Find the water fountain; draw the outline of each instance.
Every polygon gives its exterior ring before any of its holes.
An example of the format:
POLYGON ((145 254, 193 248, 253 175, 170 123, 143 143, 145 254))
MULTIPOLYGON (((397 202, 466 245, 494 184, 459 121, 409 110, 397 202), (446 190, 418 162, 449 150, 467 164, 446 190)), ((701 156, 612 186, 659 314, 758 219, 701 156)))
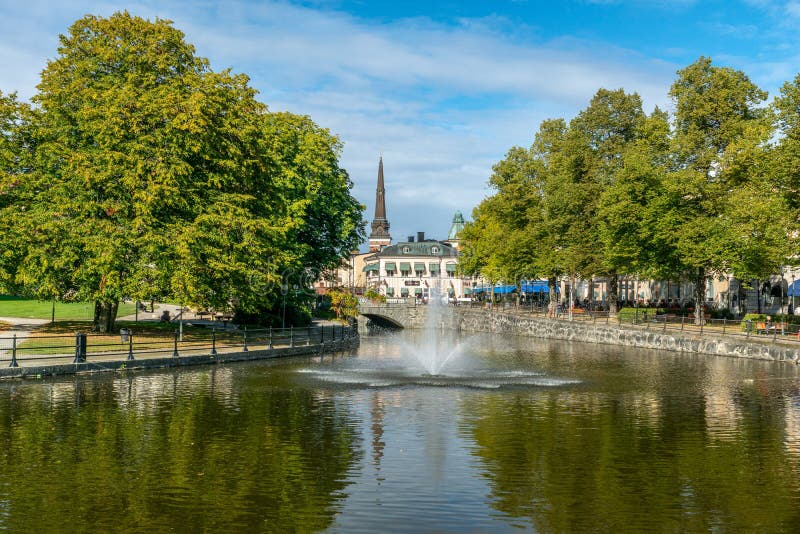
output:
POLYGON ((428 375, 433 376, 440 375, 447 364, 458 358, 464 343, 463 340, 455 341, 452 336, 442 336, 445 321, 450 321, 453 312, 448 306, 447 298, 442 296, 437 289, 431 287, 429 300, 426 310, 426 318, 421 337, 421 342, 404 344, 408 351, 423 368, 428 375))
POLYGON ((537 371, 516 369, 494 360, 491 348, 493 341, 490 335, 473 334, 466 336, 449 328, 455 311, 437 290, 432 290, 429 301, 425 306, 426 317, 423 329, 396 331, 385 331, 362 340, 362 357, 346 358, 299 370, 299 375, 315 381, 319 380, 342 387, 367 387, 374 388, 397 387, 461 387, 483 389, 493 389, 509 387, 557 387, 575 383, 572 379, 553 377, 537 371), (377 358, 369 357, 371 353, 381 355, 377 358))

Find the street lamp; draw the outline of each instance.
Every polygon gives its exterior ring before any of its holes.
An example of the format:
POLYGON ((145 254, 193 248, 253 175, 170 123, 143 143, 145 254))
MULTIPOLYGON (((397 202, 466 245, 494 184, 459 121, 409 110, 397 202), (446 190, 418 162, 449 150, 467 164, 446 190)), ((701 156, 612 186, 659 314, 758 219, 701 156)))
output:
POLYGON ((350 256, 350 261, 349 284, 350 294, 353 295, 354 293, 354 288, 355 266, 355 254, 352 250, 350 256))
POLYGON ((284 281, 281 285, 281 292, 283 297, 282 316, 282 329, 286 328, 285 327, 285 320, 286 300, 286 296, 288 292, 288 284, 284 281))
POLYGON ((728 285, 727 294, 727 305, 728 311, 732 313, 731 306, 731 291, 732 275, 729 273, 727 276, 728 285))
POLYGON ((784 314, 783 308, 784 288, 783 290, 784 276, 784 271, 782 266, 780 269, 780 276, 781 276, 779 284, 780 284, 780 299, 779 306, 780 314, 784 314))

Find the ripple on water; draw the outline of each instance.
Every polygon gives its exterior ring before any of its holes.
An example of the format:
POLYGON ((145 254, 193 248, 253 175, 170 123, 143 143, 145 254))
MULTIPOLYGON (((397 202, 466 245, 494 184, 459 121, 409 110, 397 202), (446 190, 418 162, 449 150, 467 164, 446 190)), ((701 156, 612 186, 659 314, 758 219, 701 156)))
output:
POLYGON ((374 388, 401 387, 414 386, 420 387, 449 388, 453 387, 483 389, 520 388, 552 388, 580 384, 581 380, 548 376, 538 372, 502 371, 492 371, 482 370, 472 373, 451 373, 434 375, 414 373, 402 368, 388 368, 380 369, 356 368, 343 370, 306 368, 297 370, 297 373, 319 381, 338 385, 374 388))

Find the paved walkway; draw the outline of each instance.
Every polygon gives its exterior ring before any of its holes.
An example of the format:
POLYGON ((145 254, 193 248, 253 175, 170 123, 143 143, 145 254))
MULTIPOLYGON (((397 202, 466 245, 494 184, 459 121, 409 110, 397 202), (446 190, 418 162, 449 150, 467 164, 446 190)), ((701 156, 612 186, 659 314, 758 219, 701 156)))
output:
MULTIPOLYGON (((140 321, 153 321, 158 322, 165 309, 169 312, 171 318, 176 316, 178 314, 181 307, 180 305, 163 303, 155 303, 154 310, 153 312, 139 310, 138 315, 135 313, 129 315, 117 317, 117 320, 128 321, 134 321, 138 319, 140 321)), ((187 317, 192 316, 191 312, 187 312, 187 317)))
POLYGON ((11 325, 11 327, 1 332, 0 333, 0 357, 4 357, 10 355, 10 351, 12 347, 14 335, 16 335, 17 343, 29 337, 32 331, 40 325, 50 323, 50 320, 46 319, 19 318, 17 317, 0 317, 0 321, 11 325))

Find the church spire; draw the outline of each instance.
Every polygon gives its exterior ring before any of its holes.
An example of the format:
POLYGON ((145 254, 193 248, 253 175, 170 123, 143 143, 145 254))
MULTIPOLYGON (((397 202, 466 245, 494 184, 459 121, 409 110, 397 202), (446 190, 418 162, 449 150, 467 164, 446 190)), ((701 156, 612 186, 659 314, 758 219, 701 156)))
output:
POLYGON ((385 196, 384 177, 382 155, 379 160, 378 176, 376 192, 375 213, 374 219, 371 225, 371 232, 369 236, 369 243, 370 251, 378 251, 384 246, 391 244, 391 238, 389 232, 390 225, 386 217, 385 196))
MULTIPOLYGON (((386 221, 385 194, 384 179, 382 155, 379 160, 378 177, 376 192, 375 220, 386 221)), ((387 225, 385 228, 388 229, 387 225)))

